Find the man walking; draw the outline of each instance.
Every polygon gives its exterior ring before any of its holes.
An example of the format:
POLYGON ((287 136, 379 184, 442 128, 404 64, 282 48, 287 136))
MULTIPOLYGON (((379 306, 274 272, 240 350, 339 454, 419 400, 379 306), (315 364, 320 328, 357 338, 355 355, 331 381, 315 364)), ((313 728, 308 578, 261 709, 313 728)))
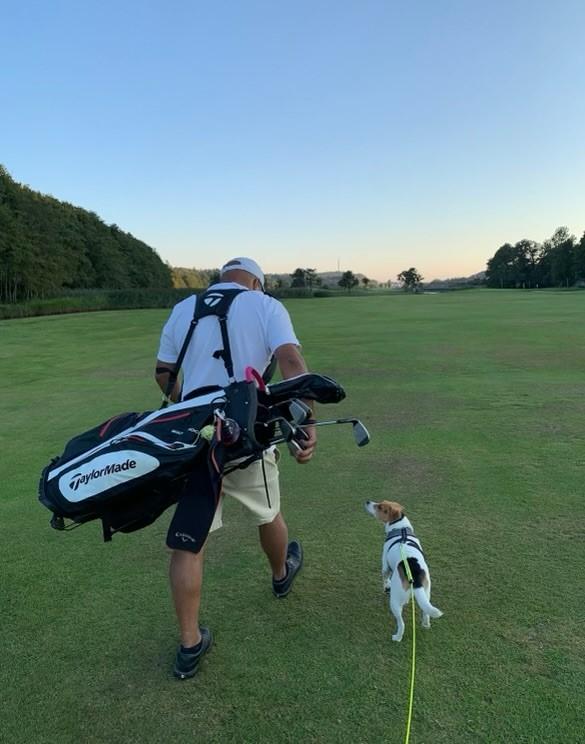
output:
MULTIPOLYGON (((274 354, 284 380, 308 371, 288 313, 280 302, 264 293, 264 275, 258 264, 250 258, 240 257, 228 261, 220 270, 220 282, 209 289, 240 289, 228 310, 227 327, 235 378, 242 381, 247 366, 264 371, 274 354)), ((210 531, 221 527, 222 500, 230 496, 240 501, 251 513, 259 529, 260 544, 268 559, 272 573, 272 591, 276 598, 286 597, 302 564, 303 556, 300 542, 288 540, 288 530, 280 509, 279 480, 276 451, 266 451, 262 459, 241 470, 234 470, 222 480, 222 495, 210 531)), ((189 525, 196 516, 195 500, 187 494, 178 503, 167 537, 167 545, 172 551, 170 566, 170 583, 182 641, 175 660, 174 675, 181 679, 194 676, 202 658, 212 645, 212 633, 198 624, 202 579, 204 548, 194 553, 180 536, 189 535, 189 525)), ((228 386, 229 378, 223 361, 217 350, 222 348, 222 337, 217 317, 209 316, 199 321, 184 358, 182 391, 178 380, 169 397, 175 402, 202 389, 228 386)), ((155 377, 164 393, 192 318, 197 298, 193 296, 175 305, 162 332, 155 377)), ((308 439, 299 443, 301 448, 295 458, 302 464, 311 460, 316 443, 315 427, 308 427, 308 439)))

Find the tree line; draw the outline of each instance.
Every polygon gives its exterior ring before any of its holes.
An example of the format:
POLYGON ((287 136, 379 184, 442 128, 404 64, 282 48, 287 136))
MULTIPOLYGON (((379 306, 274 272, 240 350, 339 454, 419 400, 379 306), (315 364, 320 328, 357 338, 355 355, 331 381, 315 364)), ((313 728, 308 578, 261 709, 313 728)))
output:
POLYGON ((521 240, 514 244, 504 243, 487 263, 486 280, 488 287, 497 288, 569 287, 585 282, 585 232, 578 243, 576 237, 570 233, 567 227, 559 227, 552 236, 541 244, 527 239, 521 240))
POLYGON ((211 269, 201 269, 178 267, 171 267, 171 274, 173 287, 178 288, 196 288, 198 289, 205 288, 219 281, 220 277, 220 272, 219 268, 211 269))
MULTIPOLYGON (((0 304, 51 296, 72 289, 162 289, 174 287, 204 287, 217 280, 219 269, 197 270, 171 267, 163 262, 153 248, 113 224, 108 226, 94 213, 39 193, 14 181, 4 167, 0 164, 0 304)), ((542 244, 526 239, 502 245, 488 261, 485 279, 488 287, 507 288, 566 287, 585 282, 585 232, 579 241, 566 227, 560 227, 542 244)), ((286 282, 281 276, 270 281, 271 289, 286 287, 312 289, 327 286, 312 268, 298 267, 286 282)), ((422 285, 422 277, 415 268, 410 268, 397 276, 406 291, 417 291, 422 285)), ((360 279, 352 271, 345 271, 335 284, 349 291, 360 284, 360 279)), ((372 281, 363 276, 361 282, 366 289, 372 281)))
MULTIPOLYGON (((305 287, 311 289, 314 287, 321 287, 330 289, 329 285, 324 284, 322 278, 318 276, 315 269, 298 267, 290 276, 291 281, 290 286, 293 288, 300 288, 305 287)), ((342 273, 341 277, 337 282, 337 286, 345 289, 350 292, 355 287, 359 285, 360 279, 351 271, 349 270, 342 273)), ((364 275, 361 279, 362 283, 365 289, 371 284, 371 280, 364 275)), ((282 279, 278 279, 275 285, 277 289, 282 287, 283 283, 282 279)))
POLYGON ((4 167, 0 165, 0 302, 11 303, 50 295, 69 289, 99 288, 114 289, 147 288, 167 288, 172 286, 170 269, 152 248, 115 225, 107 225, 94 213, 39 193, 14 181, 4 167))

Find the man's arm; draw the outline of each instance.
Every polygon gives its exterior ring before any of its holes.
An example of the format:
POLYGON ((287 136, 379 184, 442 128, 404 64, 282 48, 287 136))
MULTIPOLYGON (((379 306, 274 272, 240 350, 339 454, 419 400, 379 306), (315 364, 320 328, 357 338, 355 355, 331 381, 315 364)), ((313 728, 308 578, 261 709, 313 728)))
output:
POLYGON ((283 344, 276 349, 275 354, 281 374, 284 380, 308 372, 307 366, 298 348, 295 344, 283 344))
MULTIPOLYGON (((155 379, 157 383, 164 395, 166 392, 170 377, 174 369, 174 364, 158 360, 157 359, 155 371, 155 379)), ((181 386, 178 378, 169 396, 170 401, 175 402, 180 400, 181 386)))
MULTIPOLYGON (((295 344, 284 344, 276 349, 275 354, 281 374, 284 379, 288 379, 308 372, 307 366, 298 348, 295 344)), ((310 460, 315 449, 317 440, 316 433, 316 428, 311 426, 303 429, 309 437, 305 440, 296 440, 301 447, 301 451, 295 455, 297 462, 304 464, 310 460)), ((312 411, 314 401, 307 400, 303 401, 310 406, 312 411)))

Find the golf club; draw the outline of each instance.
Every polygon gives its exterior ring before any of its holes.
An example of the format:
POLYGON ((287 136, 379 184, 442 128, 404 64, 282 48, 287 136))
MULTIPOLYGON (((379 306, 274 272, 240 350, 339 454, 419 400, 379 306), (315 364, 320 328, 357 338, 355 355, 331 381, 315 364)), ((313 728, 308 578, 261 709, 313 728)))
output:
POLYGON ((291 421, 294 425, 298 425, 307 420, 312 414, 312 410, 308 405, 297 399, 293 399, 289 405, 289 412, 291 417, 291 421))
POLYGON ((370 436, 368 430, 360 420, 348 418, 349 419, 341 419, 325 421, 320 421, 310 424, 299 425, 299 428, 303 428, 309 426, 319 426, 351 423, 352 425, 354 439, 358 447, 366 446, 370 441, 370 436))

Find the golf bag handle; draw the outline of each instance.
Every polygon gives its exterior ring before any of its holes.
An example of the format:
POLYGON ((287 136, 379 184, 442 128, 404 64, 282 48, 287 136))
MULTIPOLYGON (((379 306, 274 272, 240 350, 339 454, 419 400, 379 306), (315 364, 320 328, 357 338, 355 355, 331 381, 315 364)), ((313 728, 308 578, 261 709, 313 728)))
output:
POLYGON ((254 368, 248 365, 245 370, 245 378, 246 382, 251 382, 255 381, 259 390, 265 393, 266 389, 266 385, 262 377, 258 371, 254 368))

